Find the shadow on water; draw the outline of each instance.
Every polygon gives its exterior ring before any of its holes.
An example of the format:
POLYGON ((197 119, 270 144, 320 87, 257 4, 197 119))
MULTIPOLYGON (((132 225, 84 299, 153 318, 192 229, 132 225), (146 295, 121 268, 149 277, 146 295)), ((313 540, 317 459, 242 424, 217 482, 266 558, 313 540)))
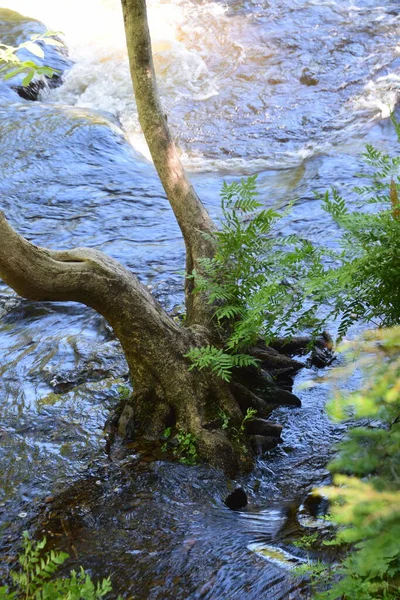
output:
MULTIPOLYGON (((304 370, 295 381, 303 407, 275 411, 272 418, 284 425, 283 444, 258 461, 252 475, 232 483, 213 469, 161 462, 153 449, 127 448, 115 451, 112 462, 105 453, 104 423, 127 381, 127 367, 118 344, 106 323, 90 309, 67 303, 37 303, 20 300, 4 285, 0 283, 0 552, 0 576, 8 569, 24 527, 48 536, 51 545, 70 552, 70 565, 84 565, 96 577, 112 575, 115 593, 140 599, 190 598, 251 600, 261 597, 271 600, 308 598, 304 584, 291 575, 293 565, 305 559, 305 553, 292 545, 293 540, 323 524, 308 511, 305 500, 312 487, 328 482, 327 461, 346 428, 330 423, 323 409, 330 389, 317 370, 304 370), (222 501, 239 484, 246 490, 250 502, 244 511, 230 511, 222 501), (317 383, 309 390, 299 388, 309 377, 317 383)), ((378 120, 364 131, 352 127, 361 113, 367 124, 378 105, 396 93, 396 65, 392 42, 400 11, 392 2, 379 9, 366 0, 346 10, 336 2, 275 2, 264 4, 229 2, 221 14, 216 3, 178 3, 184 14, 176 44, 159 46, 158 61, 162 89, 169 94, 174 84, 177 92, 169 104, 179 135, 195 152, 185 157, 194 169, 215 169, 212 173, 197 172, 192 180, 214 218, 219 219, 219 190, 223 178, 258 170, 260 197, 264 203, 286 205, 289 198, 300 198, 283 224, 284 233, 298 233, 320 244, 337 245, 337 230, 328 221, 312 191, 322 191, 334 184, 347 191, 360 164, 359 153, 366 139, 387 150, 394 138, 388 122, 378 120), (218 95, 199 98, 204 72, 190 70, 196 51, 202 59, 200 21, 206 15, 210 29, 206 37, 215 49, 206 84, 219 83, 218 95), (297 27, 298 11, 316 33, 312 40, 297 27), (235 46, 238 55, 226 71, 227 49, 235 46), (183 57, 186 68, 171 70, 171 63, 183 57), (246 49, 251 68, 238 60, 246 49), (182 82, 182 76, 199 77, 194 83, 182 82), (333 89, 342 68, 341 89, 333 89), (189 54, 182 52, 182 42, 191 47, 189 54), (181 92, 192 85, 193 96, 181 92), (292 100, 286 112, 289 88, 292 100), (245 78, 253 69, 255 80, 245 78)), ((126 61, 116 53, 99 62, 99 72, 82 55, 90 46, 75 52, 76 65, 65 76, 65 84, 41 102, 24 101, 7 85, 0 85, 0 178, 1 208, 17 230, 34 243, 58 249, 85 245, 103 250, 133 270, 169 310, 182 303, 183 242, 153 167, 125 139, 133 139, 130 84, 123 75, 126 61), (104 85, 121 95, 116 100, 104 85), (124 82, 117 85, 110 74, 124 82)), ((36 21, 5 18, 0 10, 0 33, 8 44, 45 27, 36 21)))

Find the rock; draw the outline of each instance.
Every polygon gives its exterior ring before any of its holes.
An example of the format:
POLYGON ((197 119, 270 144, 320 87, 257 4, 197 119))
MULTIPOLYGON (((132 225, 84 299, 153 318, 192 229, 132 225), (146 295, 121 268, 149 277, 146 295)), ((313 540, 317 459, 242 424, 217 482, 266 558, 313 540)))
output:
POLYGON ((269 436, 259 435, 251 435, 250 440, 251 444, 258 455, 261 455, 268 451, 274 449, 279 443, 283 443, 282 442, 281 438, 269 436))
POLYGON ((246 429, 248 434, 276 437, 274 438, 280 438, 283 427, 280 425, 268 420, 260 418, 255 418, 252 420, 246 422, 246 429))
POLYGON ((224 501, 225 505, 232 510, 239 510, 246 507, 248 503, 247 495, 243 489, 244 488, 236 488, 233 492, 226 497, 224 501))
POLYGON ((304 506, 311 516, 315 518, 322 517, 328 513, 329 507, 329 500, 327 497, 317 493, 311 492, 306 498, 303 503, 304 506))
POLYGON ((320 337, 316 340, 315 345, 312 351, 310 361, 311 365, 321 368, 325 367, 331 364, 335 357, 333 350, 333 341, 331 337, 328 333, 324 331, 320 337))
MULTIPOLYGON (((67 48, 43 44, 40 40, 38 43, 44 52, 44 58, 35 56, 26 49, 22 49, 18 51, 18 57, 22 60, 28 61, 33 60, 37 65, 51 67, 57 71, 52 78, 45 76, 39 76, 27 86, 22 86, 22 81, 24 77, 25 73, 16 76, 5 82, 10 88, 15 90, 20 97, 29 100, 37 100, 39 94, 42 89, 46 87, 56 87, 62 84, 62 73, 72 66, 72 61, 67 58, 67 48)), ((29 40, 32 34, 44 34, 47 30, 46 26, 35 19, 24 16, 12 10, 0 8, 0 36, 2 43, 13 46, 17 46, 21 43, 29 40)))
POLYGON ((286 390, 277 387, 274 389, 268 390, 268 392, 263 394, 265 401, 271 404, 282 406, 288 406, 301 407, 301 400, 294 394, 286 390))

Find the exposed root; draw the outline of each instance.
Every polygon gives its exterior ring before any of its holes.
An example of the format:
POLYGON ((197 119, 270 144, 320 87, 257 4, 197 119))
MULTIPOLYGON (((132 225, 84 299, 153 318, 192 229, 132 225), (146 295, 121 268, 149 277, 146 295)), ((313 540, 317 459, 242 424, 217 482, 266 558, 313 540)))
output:
POLYGON ((276 383, 277 378, 287 378, 286 384, 290 388, 290 377, 305 365, 272 349, 258 344, 251 353, 268 365, 268 371, 258 368, 236 369, 233 380, 229 385, 206 371, 188 371, 186 364, 177 364, 173 373, 169 372, 161 384, 162 371, 151 377, 147 386, 140 388, 127 400, 118 417, 118 433, 125 438, 131 439, 133 435, 152 440, 161 440, 165 428, 172 428, 172 435, 168 443, 175 456, 183 456, 177 446, 184 435, 190 435, 196 446, 198 457, 232 476, 239 471, 247 471, 251 467, 254 454, 264 453, 281 443, 281 426, 265 420, 276 406, 301 406, 299 398, 276 383), (243 427, 244 417, 249 409, 257 410, 257 417, 243 427))

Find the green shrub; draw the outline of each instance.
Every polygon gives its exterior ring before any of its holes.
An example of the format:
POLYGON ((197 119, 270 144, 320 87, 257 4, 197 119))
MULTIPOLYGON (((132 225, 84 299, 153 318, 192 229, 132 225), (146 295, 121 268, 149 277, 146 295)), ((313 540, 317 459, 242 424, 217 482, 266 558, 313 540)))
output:
POLYGON ((328 467, 334 475, 333 486, 317 490, 330 498, 332 504, 330 509, 332 520, 338 527, 335 539, 328 544, 343 545, 350 548, 345 559, 337 565, 319 565, 314 577, 314 585, 318 590, 315 597, 321 600, 370 600, 374 599, 394 600, 400 598, 400 361, 400 327, 389 330, 378 330, 367 334, 359 341, 347 345, 347 351, 358 357, 355 364, 343 371, 352 373, 354 366, 362 367, 367 375, 363 389, 353 394, 338 394, 327 408, 333 418, 341 420, 349 417, 360 421, 360 425, 350 429, 344 441, 340 444, 338 454, 328 467), (321 590, 329 580, 331 587, 327 590, 321 590))
POLYGON ((46 543, 46 538, 36 543, 30 539, 28 533, 24 531, 23 538, 23 551, 18 558, 20 570, 11 572, 13 586, 12 590, 5 586, 0 587, 0 600, 12 600, 16 599, 33 600, 97 600, 105 597, 113 589, 109 578, 95 585, 88 574, 81 568, 79 574, 72 570, 69 578, 55 578, 56 570, 68 559, 68 554, 51 550, 47 553, 43 553, 46 543))
POLYGON ((294 236, 280 236, 277 227, 278 222, 285 214, 272 209, 263 209, 257 198, 256 175, 230 184, 224 183, 221 193, 222 223, 220 230, 216 232, 217 250, 213 259, 205 258, 199 261, 200 269, 193 273, 196 286, 195 291, 205 293, 209 301, 215 308, 215 318, 225 343, 223 349, 212 346, 194 349, 186 355, 192 360, 192 368, 209 368, 224 380, 229 381, 233 368, 258 364, 256 360, 245 351, 262 336, 267 342, 279 334, 291 335, 292 331, 290 324, 293 317, 303 307, 305 275, 312 271, 314 264, 319 269, 319 255, 311 244, 294 236))
MULTIPOLYGON (((339 338, 343 336, 354 322, 360 320, 371 322, 380 327, 391 327, 400 323, 400 204, 399 200, 400 182, 400 156, 392 157, 379 151, 368 144, 363 157, 365 165, 364 171, 356 176, 368 179, 368 184, 356 187, 355 191, 361 199, 356 209, 350 212, 345 200, 335 189, 323 196, 323 207, 331 216, 340 228, 342 249, 336 252, 321 251, 321 257, 325 255, 334 265, 329 268, 320 270, 311 275, 307 288, 307 296, 312 299, 313 305, 311 311, 317 315, 323 305, 326 309, 324 319, 318 319, 320 329, 328 321, 340 317, 339 338), (380 210, 371 212, 371 205, 377 206, 380 210)), ((400 142, 400 125, 392 118, 397 135, 397 141, 400 142)))

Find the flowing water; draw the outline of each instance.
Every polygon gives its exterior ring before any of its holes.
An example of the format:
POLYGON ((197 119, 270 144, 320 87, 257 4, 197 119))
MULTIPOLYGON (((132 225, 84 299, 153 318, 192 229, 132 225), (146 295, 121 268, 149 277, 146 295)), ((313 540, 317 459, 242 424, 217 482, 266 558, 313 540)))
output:
MULTIPOLYGON (((291 566, 305 557, 290 540, 321 525, 300 506, 311 488, 329 480, 325 465, 343 429, 330 423, 323 409, 330 390, 318 371, 304 370, 295 383, 303 408, 277 410, 272 417, 285 425, 284 444, 259 461, 253 475, 240 481, 251 498, 247 511, 232 513, 222 503, 233 484, 211 469, 159 462, 149 449, 110 463, 104 453, 103 425, 127 378, 127 368, 118 344, 106 323, 90 309, 67 303, 39 303, 22 301, 4 284, 0 284, 0 546, 4 571, 22 528, 40 526, 55 546, 68 550, 75 565, 84 564, 96 576, 113 575, 114 588, 126 598, 286 599, 307 597, 307 590, 291 574, 291 566), (317 381, 311 391, 300 388, 307 378, 317 381)), ((378 4, 369 0, 279 0, 211 2, 179 0, 149 4, 155 59, 162 101, 197 190, 214 218, 220 216, 218 195, 222 180, 257 172, 261 200, 268 206, 299 198, 284 227, 322 244, 337 245, 337 234, 313 194, 335 184, 350 197, 364 144, 369 141, 387 150, 395 139, 387 117, 396 104, 400 88, 399 3, 385 0, 378 4)), ((43 90, 37 103, 19 97, 9 82, 0 86, 0 174, 1 208, 20 233, 39 245, 62 249, 78 245, 100 248, 133 270, 169 309, 181 303, 184 250, 179 231, 151 163, 139 128, 131 89, 119 3, 113 0, 58 1, 3 0, 2 6, 31 18, 22 18, 5 10, 0 10, 0 33, 4 43, 15 43, 47 28, 64 31, 69 59, 52 51, 45 60, 65 73, 61 87, 43 90)))

